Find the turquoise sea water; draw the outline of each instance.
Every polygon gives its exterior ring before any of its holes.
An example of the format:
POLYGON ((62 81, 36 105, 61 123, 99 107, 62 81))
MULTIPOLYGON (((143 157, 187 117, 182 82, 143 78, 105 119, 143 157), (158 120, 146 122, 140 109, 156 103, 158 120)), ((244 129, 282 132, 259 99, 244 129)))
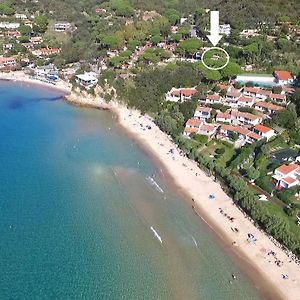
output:
POLYGON ((39 88, 5 82, 0 82, 0 299, 197 299, 261 299, 256 290, 216 242, 206 227, 196 217, 190 208, 168 185, 150 160, 114 123, 110 113, 101 111, 73 107, 61 101, 59 93, 39 88), (154 175, 164 194, 146 178, 154 175), (231 273, 237 274, 238 280, 230 284, 231 273), (162 238, 162 244, 151 229, 151 225, 162 238))

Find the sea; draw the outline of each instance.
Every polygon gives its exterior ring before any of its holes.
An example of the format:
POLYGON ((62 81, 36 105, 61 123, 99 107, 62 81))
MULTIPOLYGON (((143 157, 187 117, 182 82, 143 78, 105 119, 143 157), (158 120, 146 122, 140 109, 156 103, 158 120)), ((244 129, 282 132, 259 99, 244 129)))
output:
POLYGON ((190 205, 186 203, 166 179, 160 168, 116 123, 110 112, 71 106, 63 101, 63 94, 53 89, 13 82, 0 82, 0 296, 0 300, 39 299, 113 299, 144 300, 243 299, 263 299, 253 284, 241 270, 233 257, 228 255, 207 226, 193 212, 190 205), (236 276, 237 280, 232 280, 232 274, 236 276))

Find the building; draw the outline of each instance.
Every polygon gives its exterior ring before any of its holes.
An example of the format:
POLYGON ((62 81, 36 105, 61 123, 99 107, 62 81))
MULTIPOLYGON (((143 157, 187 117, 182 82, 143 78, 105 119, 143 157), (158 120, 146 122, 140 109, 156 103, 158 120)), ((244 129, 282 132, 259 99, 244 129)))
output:
POLYGON ((43 38, 40 36, 35 36, 37 37, 32 37, 30 38, 30 42, 35 45, 38 45, 42 43, 43 42, 43 38))
POLYGON ((27 18, 26 14, 15 13, 14 17, 17 19, 24 20, 28 19, 27 18))
POLYGON ((284 85, 293 84, 294 82, 294 77, 290 72, 286 71, 275 71, 274 73, 275 81, 280 85, 284 85))
POLYGON ((211 116, 212 108, 200 106, 198 106, 195 111, 194 116, 195 120, 196 119, 207 121, 211 116))
POLYGON ((16 38, 14 39, 21 37, 21 33, 18 31, 8 31, 6 34, 8 38, 16 38))
POLYGON ((32 54, 37 56, 46 57, 55 55, 59 54, 61 50, 58 48, 42 48, 34 51, 32 51, 32 54))
POLYGON ((290 188, 299 185, 300 173, 300 166, 297 164, 293 163, 289 165, 282 165, 276 169, 275 168, 274 175, 271 177, 275 180, 277 189, 286 188, 290 188))
POLYGON ((188 136, 193 133, 193 134, 197 134, 199 130, 200 126, 204 123, 200 120, 196 119, 189 119, 186 124, 185 130, 184 131, 184 135, 188 136))
POLYGON ((228 104, 229 106, 233 107, 237 107, 237 105, 238 101, 242 94, 237 90, 233 89, 229 91, 228 91, 226 95, 225 100, 228 104))
POLYGON ((219 112, 216 117, 216 122, 225 123, 231 123, 231 117, 230 113, 225 112, 223 113, 224 112, 219 112))
POLYGON ((15 66, 16 64, 16 59, 13 57, 0 57, 0 66, 1 68, 6 67, 15 66))
POLYGON ((217 125, 202 124, 199 128, 198 133, 199 134, 205 135, 209 137, 210 138, 214 135, 215 135, 219 126, 217 125))
POLYGON ((278 104, 285 105, 286 103, 287 98, 285 94, 279 94, 271 93, 270 95, 270 99, 274 102, 278 104))
POLYGON ((1 29, 5 29, 14 30, 20 27, 20 23, 16 23, 4 22, 0 22, 0 27, 1 29))
POLYGON ((198 90, 194 88, 182 88, 176 89, 178 88, 172 88, 166 95, 166 101, 177 102, 182 102, 187 101, 192 99, 192 96, 198 93, 198 90))
POLYGON ((251 107, 253 106, 255 102, 255 98, 250 97, 242 95, 238 100, 237 102, 237 106, 240 107, 251 107))
POLYGON ((76 82, 82 86, 88 89, 95 86, 97 84, 98 80, 97 74, 93 72, 86 72, 83 74, 76 75, 76 82))
POLYGON ((229 36, 231 32, 231 28, 230 24, 221 24, 219 27, 219 33, 220 35, 224 35, 229 36))
POLYGON ((280 111, 284 109, 284 107, 280 106, 267 102, 266 102, 260 101, 262 102, 257 102, 255 105, 255 109, 261 111, 266 114, 272 115, 279 112, 280 111))
POLYGON ((210 104, 221 103, 222 102, 222 98, 221 96, 217 94, 212 94, 214 95, 207 95, 206 98, 205 102, 206 104, 210 104))
POLYGON ((63 32, 71 30, 72 26, 71 23, 67 22, 57 22, 59 23, 55 23, 54 26, 54 30, 57 32, 63 32))
POLYGON ((267 141, 273 137, 276 136, 275 131, 271 128, 265 126, 261 124, 257 124, 259 125, 255 125, 252 130, 253 132, 259 135, 263 138, 266 138, 267 140, 267 141))
POLYGON ((238 125, 242 124, 245 125, 249 125, 254 126, 258 124, 262 121, 262 118, 259 116, 249 113, 236 111, 232 111, 231 114, 231 118, 232 122, 234 125, 238 125))

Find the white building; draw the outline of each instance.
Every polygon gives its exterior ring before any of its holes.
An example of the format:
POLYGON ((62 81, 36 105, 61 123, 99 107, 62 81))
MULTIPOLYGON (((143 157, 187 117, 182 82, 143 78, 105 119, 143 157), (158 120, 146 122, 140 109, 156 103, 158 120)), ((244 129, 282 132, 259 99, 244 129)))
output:
POLYGON ((194 88, 182 88, 176 89, 178 88, 172 88, 166 95, 166 101, 177 102, 182 102, 186 101, 191 100, 192 96, 199 92, 198 91, 198 90, 194 88))
POLYGON ((276 169, 275 168, 274 175, 271 177, 276 180, 276 184, 277 188, 290 188, 299 185, 300 173, 300 166, 297 164, 291 163, 293 164, 287 165, 282 165, 276 169))
POLYGON ((284 85, 293 84, 295 79, 293 75, 290 72, 286 71, 275 71, 274 73, 275 81, 280 85, 284 85))
POLYGON ((229 36, 231 32, 231 28, 230 24, 222 24, 221 26, 220 24, 219 31, 220 35, 224 35, 229 36))
POLYGON ((67 22, 57 22, 59 23, 55 23, 54 26, 54 30, 57 32, 64 32, 70 30, 72 27, 71 23, 67 22))
POLYGON ((211 114, 212 108, 206 107, 198 106, 195 111, 194 116, 195 120, 196 119, 207 121, 211 116, 211 114))
POLYGON ((4 67, 15 66, 16 64, 16 59, 13 57, 0 57, 0 67, 4 67))
POLYGON ((83 74, 76 75, 76 82, 82 86, 83 86, 88 89, 96 85, 98 81, 98 78, 96 73, 92 72, 86 72, 83 74))
POLYGON ((4 22, 0 22, 0 28, 3 29, 16 29, 20 27, 20 23, 16 23, 4 22))
POLYGON ((255 133, 261 136, 263 137, 261 138, 266 138, 267 140, 267 141, 273 137, 276 136, 275 131, 271 128, 265 126, 261 124, 256 124, 252 130, 255 133))

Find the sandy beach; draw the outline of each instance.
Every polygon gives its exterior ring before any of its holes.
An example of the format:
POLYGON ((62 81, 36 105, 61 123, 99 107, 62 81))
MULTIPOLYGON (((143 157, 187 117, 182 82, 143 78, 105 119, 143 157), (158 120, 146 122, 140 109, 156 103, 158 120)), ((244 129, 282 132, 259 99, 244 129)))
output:
POLYGON ((16 71, 12 72, 8 72, 8 73, 4 72, 0 72, 0 80, 14 81, 17 82, 38 85, 49 88, 53 88, 61 91, 67 94, 71 93, 72 86, 66 82, 62 80, 58 80, 55 84, 49 83, 48 82, 35 79, 30 76, 22 71, 16 71))
MULTIPOLYGON (((300 267, 288 257, 286 253, 272 242, 267 235, 257 228, 253 224, 234 204, 231 198, 224 192, 219 184, 214 181, 213 177, 209 177, 198 167, 196 163, 181 155, 175 144, 171 141, 169 137, 158 128, 148 116, 142 116, 138 111, 129 109, 115 102, 107 104, 100 98, 80 97, 76 94, 72 93, 66 97, 66 101, 81 106, 109 109, 114 113, 113 117, 148 154, 154 157, 163 174, 173 181, 180 193, 185 197, 196 214, 208 224, 225 246, 226 251, 240 262, 241 266, 264 296, 269 299, 300 299, 300 267), (247 239, 250 232, 258 239, 256 243, 249 242, 247 239), (276 265, 278 261, 282 261, 281 266, 276 265), (209 195, 214 195, 213 199, 209 199, 209 195), (171 154, 170 149, 175 149, 171 154), (283 275, 288 275, 284 280, 283 275)), ((13 76, 10 80, 25 81, 19 77, 13 76)), ((4 79, 1 73, 0 78, 4 79)))
POLYGON ((208 177, 202 170, 198 168, 197 164, 186 157, 179 154, 177 147, 172 142, 167 135, 160 130, 147 116, 141 116, 138 111, 128 110, 127 108, 114 103, 111 107, 118 117, 120 124, 133 135, 136 141, 143 144, 143 148, 151 152, 155 155, 162 167, 166 170, 182 193, 187 197, 190 202, 191 207, 211 228, 227 246, 228 251, 239 257, 239 260, 245 262, 244 268, 257 285, 258 289, 263 289, 268 292, 264 293, 268 298, 277 299, 298 299, 300 296, 300 267, 287 256, 285 252, 275 245, 262 231, 255 227, 233 203, 232 199, 226 195, 219 184, 214 181, 213 177, 208 177), (257 243, 248 242, 248 233, 253 234, 257 239, 257 243), (277 266, 276 261, 282 261, 282 266, 277 266), (170 149, 175 149, 174 154, 170 154, 170 149), (214 195, 215 199, 209 199, 209 195, 214 195), (288 279, 283 279, 283 275, 288 275, 288 279), (147 129, 147 125, 151 127, 151 130, 147 129), (230 222, 229 217, 235 219, 230 222), (237 233, 235 229, 239 229, 237 233))

